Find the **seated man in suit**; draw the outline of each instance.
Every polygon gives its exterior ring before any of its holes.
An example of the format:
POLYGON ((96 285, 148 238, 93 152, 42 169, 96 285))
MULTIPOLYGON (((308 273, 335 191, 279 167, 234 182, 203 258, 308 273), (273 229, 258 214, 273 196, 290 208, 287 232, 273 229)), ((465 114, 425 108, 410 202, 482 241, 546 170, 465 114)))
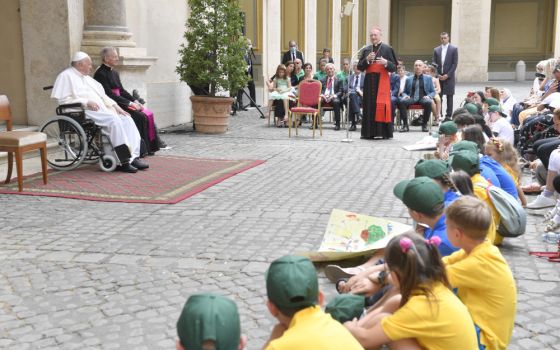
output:
POLYGON ((341 100, 343 93, 343 86, 342 81, 335 76, 335 68, 334 64, 330 63, 326 65, 326 77, 321 80, 322 86, 322 95, 321 93, 322 105, 327 104, 333 107, 334 112, 335 116, 335 126, 334 130, 340 130, 340 112, 341 100))
POLYGON ((356 131, 356 116, 360 116, 360 110, 362 102, 364 79, 365 75, 359 70, 357 61, 353 63, 353 73, 348 76, 347 84, 348 86, 349 110, 349 120, 351 124, 349 131, 356 131))
POLYGON ((431 76, 425 75, 423 74, 424 62, 418 59, 414 64, 414 75, 408 77, 406 81, 404 90, 401 97, 398 102, 398 106, 402 125, 400 132, 405 132, 409 131, 407 112, 408 105, 419 104, 423 106, 422 125, 422 131, 427 133, 428 129, 427 125, 431 111, 433 99, 435 95, 435 91, 431 76))
POLYGON ((295 62, 296 58, 301 60, 301 62, 305 62, 303 53, 297 49, 297 44, 295 41, 291 40, 290 42, 289 40, 289 50, 287 51, 283 54, 282 63, 284 65, 289 61, 295 62))

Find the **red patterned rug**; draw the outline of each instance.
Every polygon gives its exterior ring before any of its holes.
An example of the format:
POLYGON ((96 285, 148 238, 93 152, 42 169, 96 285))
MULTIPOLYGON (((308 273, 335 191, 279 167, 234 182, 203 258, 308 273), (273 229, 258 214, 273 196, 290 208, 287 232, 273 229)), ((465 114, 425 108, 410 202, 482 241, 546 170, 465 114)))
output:
POLYGON ((16 194, 70 198, 97 201, 163 204, 173 204, 190 197, 230 177, 263 163, 265 161, 245 160, 206 159, 167 155, 146 158, 151 168, 134 174, 119 172, 106 173, 101 171, 98 165, 85 165, 70 171, 49 171, 48 184, 43 186, 41 172, 25 177, 23 192, 18 192, 17 182, 14 178, 10 184, 0 186, 0 194, 16 194))

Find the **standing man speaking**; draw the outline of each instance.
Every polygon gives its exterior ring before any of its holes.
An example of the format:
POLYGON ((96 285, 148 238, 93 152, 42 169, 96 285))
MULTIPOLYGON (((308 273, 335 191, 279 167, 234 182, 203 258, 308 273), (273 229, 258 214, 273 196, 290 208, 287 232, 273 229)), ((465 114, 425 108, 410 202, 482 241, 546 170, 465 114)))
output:
POLYGON ((441 88, 440 96, 442 101, 442 107, 443 105, 443 95, 446 95, 446 113, 445 118, 450 120, 453 110, 453 96, 455 92, 455 73, 458 63, 458 48, 455 46, 449 43, 450 40, 448 32, 443 32, 440 34, 441 46, 435 47, 433 54, 432 62, 436 64, 437 66, 441 88))

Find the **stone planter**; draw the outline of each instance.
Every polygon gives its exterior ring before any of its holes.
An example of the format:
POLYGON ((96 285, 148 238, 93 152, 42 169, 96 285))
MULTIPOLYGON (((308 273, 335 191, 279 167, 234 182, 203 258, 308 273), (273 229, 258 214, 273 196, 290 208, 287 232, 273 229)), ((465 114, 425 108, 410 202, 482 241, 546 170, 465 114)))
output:
POLYGON ((193 96, 191 96, 193 115, 196 131, 201 133, 214 134, 225 133, 227 129, 232 104, 235 99, 228 97, 193 96))

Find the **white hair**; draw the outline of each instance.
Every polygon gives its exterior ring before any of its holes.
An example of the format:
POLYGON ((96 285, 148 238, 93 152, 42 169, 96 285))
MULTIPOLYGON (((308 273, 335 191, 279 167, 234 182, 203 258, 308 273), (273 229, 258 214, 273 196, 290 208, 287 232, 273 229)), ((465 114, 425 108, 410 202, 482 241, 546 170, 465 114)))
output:
POLYGON ((331 68, 336 69, 334 64, 332 63, 327 63, 327 66, 326 64, 325 69, 328 69, 329 67, 333 67, 331 68))

